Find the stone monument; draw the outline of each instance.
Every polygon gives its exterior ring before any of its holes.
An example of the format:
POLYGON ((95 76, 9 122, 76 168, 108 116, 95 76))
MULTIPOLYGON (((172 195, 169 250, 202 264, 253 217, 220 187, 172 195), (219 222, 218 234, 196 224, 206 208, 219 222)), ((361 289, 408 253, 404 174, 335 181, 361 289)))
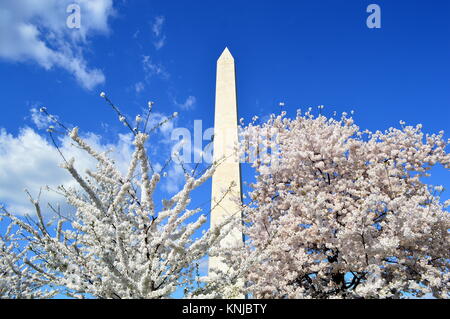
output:
MULTIPOLYGON (((225 218, 230 217, 238 219, 238 226, 242 221, 242 215, 239 204, 234 200, 241 197, 241 179, 240 164, 238 156, 235 151, 235 147, 238 141, 238 119, 236 85, 235 66, 234 59, 227 47, 217 61, 216 89, 215 108, 214 131, 214 160, 220 163, 212 178, 211 223, 211 227, 219 224, 225 218)), ((224 249, 229 249, 243 244, 243 236, 240 228, 236 227, 220 242, 220 247, 224 249)), ((209 262, 209 270, 210 274, 216 269, 227 271, 226 267, 219 257, 210 257, 209 262)), ((238 298, 242 298, 245 296, 234 296, 238 298)))

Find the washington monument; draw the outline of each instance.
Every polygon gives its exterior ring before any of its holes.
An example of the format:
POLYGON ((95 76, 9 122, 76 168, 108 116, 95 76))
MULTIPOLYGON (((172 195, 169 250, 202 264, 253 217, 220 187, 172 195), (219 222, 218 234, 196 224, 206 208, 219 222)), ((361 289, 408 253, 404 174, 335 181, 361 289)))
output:
MULTIPOLYGON (((236 198, 241 199, 241 178, 239 158, 234 149, 238 141, 238 120, 236 87, 235 66, 234 59, 227 47, 217 61, 215 109, 214 132, 214 160, 220 162, 212 178, 211 223, 211 227, 217 225, 225 218, 231 216, 240 220, 241 222, 242 216, 240 209, 240 205, 236 202, 236 198)), ((229 249, 243 244, 243 236, 241 230, 236 227, 220 242, 220 247, 224 249, 229 249)), ((221 261, 219 257, 210 257, 209 262, 209 270, 210 276, 216 268, 227 272, 226 266, 221 261)))

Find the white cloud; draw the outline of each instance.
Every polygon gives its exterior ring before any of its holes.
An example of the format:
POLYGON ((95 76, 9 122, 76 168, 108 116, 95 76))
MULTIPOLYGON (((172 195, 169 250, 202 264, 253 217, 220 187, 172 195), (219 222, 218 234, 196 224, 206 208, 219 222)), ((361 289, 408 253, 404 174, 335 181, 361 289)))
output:
POLYGON ((91 89, 104 82, 105 78, 101 70, 89 68, 82 51, 87 43, 87 38, 94 33, 108 33, 108 19, 113 13, 113 0, 80 0, 76 2, 80 7, 81 25, 79 29, 71 29, 67 27, 66 21, 70 13, 66 13, 67 6, 75 2, 71 0, 48 0, 44 1, 26 0, 1 0, 0 5, 0 58, 8 61, 19 62, 31 61, 36 63, 47 70, 56 67, 62 68, 71 73, 80 84, 87 89, 91 89))
POLYGON ((153 42, 156 49, 158 50, 162 48, 165 45, 166 37, 162 32, 162 28, 165 21, 165 17, 163 16, 156 16, 152 25, 152 31, 154 36, 157 40, 153 42))
POLYGON ((169 78, 169 74, 161 64, 154 63, 151 59, 150 56, 143 56, 142 62, 143 64, 144 70, 146 73, 146 78, 148 78, 153 75, 155 75, 159 76, 164 79, 165 79, 169 78))
POLYGON ((38 129, 41 129, 48 128, 52 122, 48 117, 43 115, 37 108, 32 108, 30 109, 31 115, 31 119, 38 129))
POLYGON ((198 266, 200 276, 206 276, 208 273, 208 267, 209 263, 208 256, 207 258, 206 256, 201 259, 200 260, 198 266))
MULTIPOLYGON (((32 129, 27 127, 20 130, 17 136, 7 133, 5 129, 0 129, 0 202, 6 204, 9 210, 13 213, 21 215, 34 212, 26 194, 22 191, 27 188, 33 196, 37 196, 42 187, 49 186, 54 189, 59 185, 63 185, 67 187, 76 186, 72 177, 63 169, 58 166, 63 162, 54 145, 32 129)), ((115 144, 102 143, 100 136, 88 132, 84 137, 86 141, 96 149, 102 151, 113 150, 109 155, 116 163, 120 170, 125 173, 133 150, 131 134, 121 134, 115 144)), ((95 169, 95 160, 86 155, 84 151, 74 146, 68 137, 64 137, 61 141, 61 151, 67 159, 75 157, 75 166, 82 175, 86 169, 95 169)), ((44 192, 41 197, 41 201, 43 208, 48 202, 64 205, 63 197, 53 192, 44 192)))
POLYGON ((185 181, 185 174, 183 169, 181 165, 175 164, 173 164, 167 172, 167 176, 163 179, 162 189, 167 192, 172 194, 178 192, 181 188, 185 181))
POLYGON ((152 30, 155 36, 158 37, 161 35, 162 27, 165 21, 165 17, 163 16, 156 16, 154 22, 152 26, 152 30))
POLYGON ((173 103, 177 106, 184 110, 188 110, 193 108, 196 102, 196 97, 194 96, 188 96, 184 103, 181 103, 177 102, 175 98, 173 98, 173 103))
POLYGON ((136 94, 137 93, 139 93, 144 90, 144 84, 141 82, 137 82, 134 87, 135 87, 136 94))
POLYGON ((147 124, 147 128, 153 132, 154 128, 158 127, 158 131, 162 134, 162 139, 160 139, 160 142, 166 144, 172 143, 170 137, 171 139, 171 133, 174 128, 175 123, 176 125, 177 118, 175 118, 169 121, 166 121, 168 118, 165 114, 157 112, 152 112, 147 124), (160 123, 165 123, 161 125, 160 124, 160 123))
MULTIPOLYGON (((184 171, 181 165, 172 162, 169 166, 164 169, 161 181, 159 186, 161 190, 169 194, 174 194, 181 190, 185 182, 185 178, 184 171)), ((161 172, 163 166, 159 163, 153 163, 153 168, 155 172, 161 172)))
POLYGON ((165 44, 166 38, 166 36, 163 36, 163 37, 153 43, 156 49, 157 50, 161 49, 165 44))

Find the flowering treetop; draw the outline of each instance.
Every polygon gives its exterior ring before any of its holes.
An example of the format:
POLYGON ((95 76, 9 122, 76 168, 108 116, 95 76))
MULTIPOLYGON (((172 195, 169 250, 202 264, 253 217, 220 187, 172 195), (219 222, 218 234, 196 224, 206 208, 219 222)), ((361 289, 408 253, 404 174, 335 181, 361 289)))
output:
MULTIPOLYGON (((226 222, 198 236, 198 230, 207 220, 206 215, 200 215, 201 208, 189 209, 191 193, 213 175, 216 165, 212 165, 198 176, 186 176, 185 184, 180 191, 170 198, 162 202, 162 207, 158 209, 153 196, 162 175, 154 170, 147 155, 146 142, 148 136, 147 123, 149 116, 139 120, 135 128, 104 93, 100 93, 117 113, 120 120, 134 135, 134 150, 126 174, 122 174, 107 154, 98 152, 79 135, 78 128, 68 129, 45 109, 40 109, 69 135, 73 142, 97 162, 97 170, 81 173, 74 166, 76 159, 66 159, 62 153, 63 166, 78 184, 78 188, 67 188, 61 185, 57 190, 76 211, 75 216, 71 217, 54 208, 57 218, 50 226, 44 219, 39 201, 30 197, 35 209, 36 217, 26 219, 15 216, 3 208, 2 217, 11 220, 7 236, 0 237, 0 270, 5 274, 0 281, 0 296, 25 298, 44 297, 60 293, 79 298, 91 297, 108 298, 168 298, 179 286, 190 292, 195 290, 199 260, 207 255, 210 250, 214 253, 214 245, 226 235, 226 222), (8 288, 6 282, 18 283, 8 288), (51 288, 47 295, 44 287, 51 288)), ((57 148, 53 135, 56 129, 52 126, 48 131, 57 148)), ((148 109, 149 114, 154 103, 151 102, 148 109)))
POLYGON ((450 202, 442 203, 439 196, 443 189, 427 185, 424 178, 430 175, 430 169, 438 163, 450 170, 450 155, 445 151, 449 142, 444 139, 442 131, 431 135, 422 133, 421 126, 404 126, 400 129, 391 128, 384 132, 362 131, 345 112, 340 119, 328 118, 322 115, 316 117, 309 111, 303 115, 299 110, 296 118, 288 120, 283 113, 260 125, 251 124, 242 130, 243 155, 252 162, 258 174, 256 182, 251 185, 250 202, 244 209, 248 250, 241 258, 250 262, 245 256, 254 256, 246 276, 249 292, 256 297, 283 298, 343 298, 400 297, 407 293, 419 296, 429 293, 436 297, 448 297, 450 242, 449 238, 450 218, 445 208, 450 202))

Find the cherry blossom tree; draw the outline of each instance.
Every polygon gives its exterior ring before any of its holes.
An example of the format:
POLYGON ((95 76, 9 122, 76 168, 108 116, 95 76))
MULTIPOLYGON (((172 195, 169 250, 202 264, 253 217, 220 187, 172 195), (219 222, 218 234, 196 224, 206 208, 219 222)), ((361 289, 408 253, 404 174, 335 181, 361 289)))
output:
POLYGON ((18 243, 17 237, 12 228, 8 228, 4 235, 0 235, 0 299, 9 298, 49 298, 55 295, 55 291, 52 291, 45 288, 47 281, 39 276, 36 276, 32 268, 23 262, 23 258, 27 251, 26 249, 19 250, 20 246, 18 243))
POLYGON ((243 212, 247 239, 245 251, 235 254, 234 261, 240 260, 241 273, 246 279, 248 293, 257 298, 399 298, 412 295, 420 297, 426 294, 439 298, 449 298, 450 221, 449 212, 444 209, 450 205, 450 201, 443 203, 440 197, 442 186, 434 187, 425 183, 432 167, 438 164, 450 170, 450 155, 445 151, 450 140, 445 140, 443 131, 431 135, 422 133, 421 126, 406 126, 401 121, 402 129, 391 128, 384 132, 362 131, 345 112, 340 119, 315 116, 309 111, 303 114, 299 110, 295 119, 286 118, 285 112, 278 116, 273 115, 266 123, 258 124, 254 122, 243 129, 241 134, 243 157, 251 162, 257 173, 256 180, 251 186, 247 205, 243 206, 243 212))
MULTIPOLYGON (((8 233, 15 231, 14 236, 0 242, 0 269, 2 276, 0 283, 0 296, 23 298, 47 297, 45 287, 51 291, 77 298, 95 297, 100 298, 167 298, 180 286, 189 292, 197 289, 197 264, 226 234, 228 227, 226 222, 199 235, 199 229, 207 220, 206 216, 200 214, 201 208, 189 209, 191 193, 213 175, 216 165, 212 165, 196 176, 186 174, 186 181, 181 190, 169 199, 163 200, 160 210, 153 197, 162 173, 154 170, 148 158, 146 142, 152 129, 146 129, 153 102, 149 104, 148 116, 135 118, 138 126, 134 127, 104 93, 100 94, 117 113, 119 119, 134 135, 134 151, 126 174, 122 174, 108 154, 98 152, 79 135, 78 128, 68 129, 45 109, 41 109, 57 126, 70 136, 71 140, 89 156, 96 160, 97 168, 93 171, 79 172, 74 165, 76 159, 66 159, 62 153, 63 165, 79 186, 72 188, 60 186, 57 190, 76 211, 74 216, 67 215, 50 205, 56 216, 50 223, 45 220, 39 200, 30 198, 35 210, 35 218, 21 218, 3 209, 2 216, 10 221, 8 233), (13 282, 18 288, 8 292, 5 288, 13 282)), ((48 131, 54 142, 53 134, 57 129, 52 126, 48 131)))

